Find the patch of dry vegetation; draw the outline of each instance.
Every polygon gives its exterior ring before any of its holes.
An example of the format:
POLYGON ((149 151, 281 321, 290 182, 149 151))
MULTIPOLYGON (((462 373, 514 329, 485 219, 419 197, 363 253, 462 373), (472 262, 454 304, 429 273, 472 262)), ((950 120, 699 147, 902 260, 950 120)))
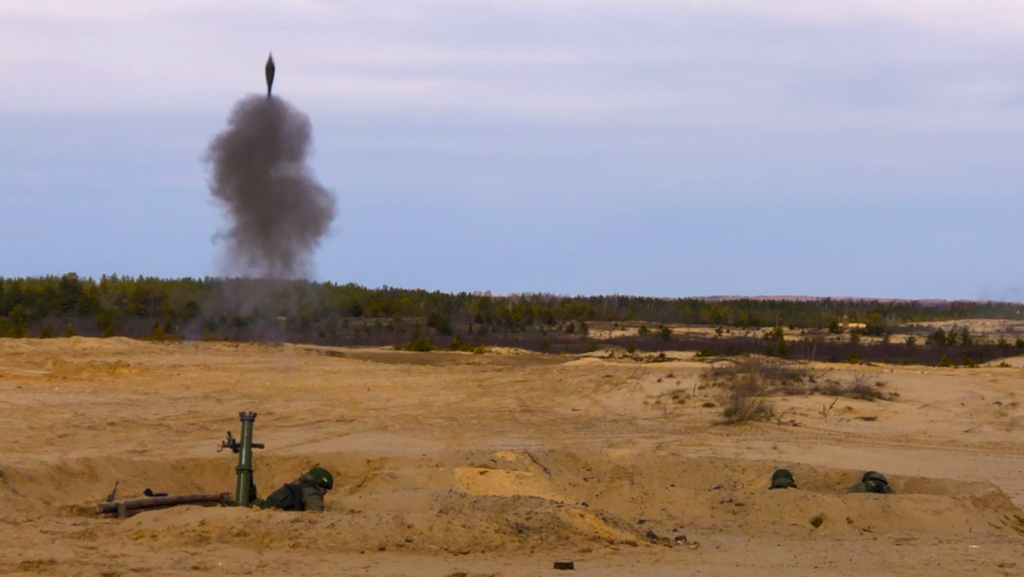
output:
POLYGON ((774 403, 767 399, 770 390, 765 381, 752 374, 748 374, 741 377, 725 386, 719 396, 719 402, 722 408, 722 416, 726 423, 732 424, 753 421, 763 421, 771 419, 775 413, 774 403))
POLYGON ((865 400, 891 400, 899 394, 882 392, 886 384, 882 381, 873 381, 866 373, 856 373, 847 383, 834 379, 823 379, 824 373, 816 372, 806 364, 754 356, 750 356, 717 364, 708 368, 701 376, 704 385, 721 388, 718 398, 724 421, 730 423, 770 420, 775 414, 774 403, 768 399, 772 396, 799 396, 816 394, 865 400))

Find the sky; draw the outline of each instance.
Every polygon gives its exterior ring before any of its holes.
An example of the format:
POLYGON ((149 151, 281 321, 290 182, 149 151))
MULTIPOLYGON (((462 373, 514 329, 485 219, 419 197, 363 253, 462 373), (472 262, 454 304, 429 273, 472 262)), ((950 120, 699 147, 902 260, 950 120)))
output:
POLYGON ((0 0, 0 277, 58 274, 193 277, 222 275, 224 210, 211 199, 203 154, 237 99, 264 91, 263 66, 270 50, 278 66, 274 91, 310 116, 314 140, 313 171, 338 200, 338 216, 313 258, 316 280, 434 290, 664 296, 787 295, 1024 300, 1024 131, 1024 4, 1016 0, 449 0, 270 1, 254 0, 0 0))

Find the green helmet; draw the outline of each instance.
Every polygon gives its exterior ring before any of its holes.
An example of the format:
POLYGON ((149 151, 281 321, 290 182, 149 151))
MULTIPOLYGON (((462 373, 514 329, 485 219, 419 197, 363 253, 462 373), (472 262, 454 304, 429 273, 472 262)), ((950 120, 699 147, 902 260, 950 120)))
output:
POLYGON ((307 474, 314 484, 325 489, 333 489, 334 480, 332 474, 327 470, 321 467, 313 467, 307 474))
POLYGON ((889 484, 885 476, 880 473, 873 471, 868 471, 862 476, 861 482, 864 483, 871 481, 881 482, 887 485, 889 484))
POLYGON ((781 488, 796 488, 795 481, 791 472, 786 469, 778 469, 773 473, 770 488, 774 489, 781 488))

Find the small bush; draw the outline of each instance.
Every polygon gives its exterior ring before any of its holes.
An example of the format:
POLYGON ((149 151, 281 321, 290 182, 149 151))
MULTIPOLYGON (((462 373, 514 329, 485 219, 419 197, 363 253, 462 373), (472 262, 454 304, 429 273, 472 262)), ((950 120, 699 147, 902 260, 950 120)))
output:
POLYGON ((755 375, 771 384, 780 384, 795 381, 802 381, 813 376, 809 367, 805 365, 762 357, 754 356, 749 356, 710 367, 705 371, 701 378, 706 381, 713 383, 732 380, 747 375, 755 375))
POLYGON ((812 392, 828 396, 849 398, 873 401, 886 398, 885 394, 879 389, 885 386, 885 382, 879 381, 875 382, 873 387, 867 374, 859 373, 852 378, 851 382, 845 384, 833 379, 829 379, 813 388, 812 392))
POLYGON ((718 356, 717 351, 705 345, 695 354, 695 358, 708 358, 718 356))
POLYGON ((424 335, 419 335, 411 340, 402 347, 404 350, 416 352, 429 352, 433 350, 432 342, 424 335))
POLYGON ((779 384, 777 391, 782 394, 788 396, 801 396, 809 394, 810 390, 809 385, 801 381, 792 380, 790 381, 785 381, 779 384))
POLYGON ((754 421, 765 421, 771 419, 775 412, 774 404, 765 398, 769 392, 764 382, 754 375, 749 375, 731 384, 719 395, 719 401, 722 407, 722 416, 726 423, 733 424, 754 421))

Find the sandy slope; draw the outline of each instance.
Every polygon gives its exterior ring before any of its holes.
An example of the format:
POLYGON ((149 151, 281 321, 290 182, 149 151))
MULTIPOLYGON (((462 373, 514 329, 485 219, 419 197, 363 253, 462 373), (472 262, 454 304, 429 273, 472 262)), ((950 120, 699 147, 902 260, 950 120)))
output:
POLYGON ((779 400, 780 422, 730 427, 718 425, 714 390, 697 386, 704 364, 683 360, 646 365, 620 359, 384 351, 200 343, 164 344, 75 338, 64 340, 0 340, 0 573, 65 575, 194 574, 321 575, 547 575, 554 560, 572 560, 589 575, 1017 575, 1024 574, 1024 436, 1023 375, 1019 367, 941 370, 912 367, 820 366, 837 378, 861 370, 900 395, 895 403, 839 400, 825 418, 820 410, 833 399, 812 396, 779 400), (256 453, 257 481, 264 494, 317 462, 336 471, 337 486, 323 515, 182 506, 115 521, 88 513, 120 480, 120 497, 140 496, 145 487, 173 493, 232 491, 235 456, 214 450, 241 410, 257 410, 256 439, 269 447, 256 453), (868 467, 888 474, 899 496, 847 495, 842 492, 868 467), (792 468, 802 488, 798 491, 765 491, 771 472, 777 466, 792 468))

